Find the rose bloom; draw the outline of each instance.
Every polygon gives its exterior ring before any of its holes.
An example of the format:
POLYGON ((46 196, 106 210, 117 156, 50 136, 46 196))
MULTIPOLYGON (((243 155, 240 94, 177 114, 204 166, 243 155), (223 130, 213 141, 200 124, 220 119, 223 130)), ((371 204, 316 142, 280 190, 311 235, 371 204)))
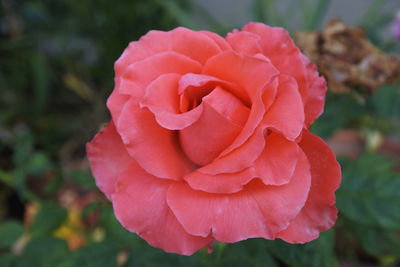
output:
POLYGON ((311 241, 333 225, 337 217, 334 193, 340 182, 341 175, 340 168, 331 149, 318 137, 309 132, 311 123, 322 113, 326 88, 325 80, 319 76, 314 65, 300 52, 284 29, 251 22, 241 30, 235 30, 223 38, 213 32, 195 31, 180 27, 168 32, 150 31, 138 41, 131 42, 115 64, 115 87, 107 102, 112 118, 111 122, 87 144, 88 159, 97 185, 112 203, 116 217, 125 228, 137 234, 151 245, 169 252, 190 255, 204 247, 211 247, 215 241, 230 243, 252 238, 282 239, 290 243, 303 243, 311 241))

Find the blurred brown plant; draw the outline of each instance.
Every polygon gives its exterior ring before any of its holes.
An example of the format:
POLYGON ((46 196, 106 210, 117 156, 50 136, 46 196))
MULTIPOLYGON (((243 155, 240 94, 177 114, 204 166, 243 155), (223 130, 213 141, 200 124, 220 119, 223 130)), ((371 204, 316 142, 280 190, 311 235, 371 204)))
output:
POLYGON ((320 32, 300 32, 296 33, 296 41, 302 50, 312 61, 318 65, 320 71, 327 79, 330 89, 336 93, 345 93, 354 92, 359 94, 364 97, 368 97, 377 90, 380 86, 397 81, 400 77, 400 57, 387 54, 382 51, 372 44, 366 37, 364 30, 361 28, 348 26, 338 19, 334 19, 327 23, 324 29, 320 32))

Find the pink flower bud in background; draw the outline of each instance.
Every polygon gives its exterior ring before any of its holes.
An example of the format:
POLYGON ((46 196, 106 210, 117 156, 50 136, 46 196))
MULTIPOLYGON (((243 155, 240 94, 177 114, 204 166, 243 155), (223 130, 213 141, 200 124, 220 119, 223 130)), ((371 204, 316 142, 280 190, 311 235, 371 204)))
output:
POLYGON ((400 12, 399 10, 396 14, 392 27, 393 34, 394 38, 400 41, 400 12))

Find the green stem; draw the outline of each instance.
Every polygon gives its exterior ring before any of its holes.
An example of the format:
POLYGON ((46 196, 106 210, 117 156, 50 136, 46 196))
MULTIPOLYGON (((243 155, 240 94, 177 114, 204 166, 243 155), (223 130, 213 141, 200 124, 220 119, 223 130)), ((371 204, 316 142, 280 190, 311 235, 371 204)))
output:
POLYGON ((304 14, 305 18, 305 29, 310 31, 314 31, 318 29, 321 25, 323 20, 325 17, 330 6, 332 0, 319 0, 315 8, 312 13, 308 10, 308 14, 304 14))

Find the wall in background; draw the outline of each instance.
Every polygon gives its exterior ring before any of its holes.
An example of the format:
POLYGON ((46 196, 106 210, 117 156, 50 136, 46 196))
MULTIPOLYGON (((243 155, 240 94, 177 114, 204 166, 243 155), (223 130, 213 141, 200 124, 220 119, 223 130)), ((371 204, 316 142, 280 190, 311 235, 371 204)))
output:
MULTIPOLYGON (((254 0, 190 0, 194 3, 202 7, 217 19, 222 24, 239 27, 254 19, 250 16, 254 11, 254 0)), ((374 0, 332 0, 323 24, 325 23, 327 18, 338 17, 345 21, 346 23, 351 25, 358 24, 362 16, 374 0)), ((297 6, 287 16, 291 21, 290 25, 295 25, 295 29, 300 29, 299 24, 302 16, 301 11, 301 1, 297 1, 297 6)), ((393 16, 396 10, 400 10, 400 0, 383 0, 384 4, 383 12, 387 12, 389 16, 393 16)), ((274 2, 281 14, 282 13, 287 13, 284 11, 288 11, 288 6, 293 5, 294 1, 290 0, 280 0, 274 2)), ((309 2, 317 2, 316 0, 308 1, 309 2)), ((200 18, 200 23, 204 23, 200 18)))

